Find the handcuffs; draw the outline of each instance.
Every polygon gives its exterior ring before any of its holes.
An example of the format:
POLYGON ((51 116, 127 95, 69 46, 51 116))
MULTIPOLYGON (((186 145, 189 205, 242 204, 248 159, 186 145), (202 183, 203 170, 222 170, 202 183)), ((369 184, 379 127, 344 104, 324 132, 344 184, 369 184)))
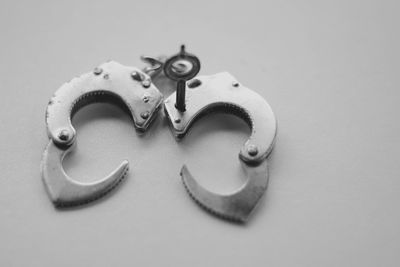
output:
POLYGON ((219 194, 209 191, 197 182, 185 164, 180 172, 184 186, 191 197, 204 209, 222 218, 238 222, 246 222, 267 188, 268 182, 268 167, 267 158, 273 147, 277 130, 277 125, 275 117, 270 106, 260 95, 244 86, 227 71, 207 76, 196 76, 200 69, 200 62, 197 57, 185 51, 184 45, 179 53, 169 58, 141 57, 149 65, 142 70, 138 68, 125 66, 113 61, 102 64, 90 72, 73 79, 59 88, 50 100, 46 112, 46 122, 48 135, 50 140, 43 154, 41 166, 42 177, 49 196, 55 207, 61 208, 77 206, 97 200, 115 188, 124 178, 128 170, 128 163, 125 159, 118 167, 107 176, 95 182, 89 183, 78 182, 67 175, 62 166, 63 157, 75 147, 77 135, 70 118, 82 107, 93 102, 108 102, 113 103, 128 111, 138 132, 146 132, 162 105, 173 134, 178 141, 184 137, 196 121, 202 117, 217 112, 222 112, 236 115, 245 121, 251 129, 251 135, 240 150, 239 159, 247 176, 247 180, 241 187, 231 194, 219 194), (163 101, 163 96, 152 81, 168 78, 172 88, 177 90, 163 101))

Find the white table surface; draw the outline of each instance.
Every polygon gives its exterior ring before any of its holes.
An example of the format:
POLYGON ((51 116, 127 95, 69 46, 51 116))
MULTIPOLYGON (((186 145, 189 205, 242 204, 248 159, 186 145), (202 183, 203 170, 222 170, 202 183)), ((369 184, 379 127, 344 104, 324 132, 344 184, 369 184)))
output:
POLYGON ((398 1, 294 1, 123 1, 2 1, 0 11, 0 123, 0 160, 2 173, 0 181, 0 266, 400 266, 400 169, 399 78, 400 22, 398 1), (227 193, 240 186, 245 179, 236 155, 250 132, 243 121, 228 115, 216 115, 199 121, 182 143, 175 142, 161 113, 145 136, 138 137, 128 116, 116 107, 106 104, 87 106, 72 120, 78 132, 78 149, 65 159, 64 166, 68 174, 80 181, 93 181, 105 175, 124 159, 130 160, 131 169, 125 182, 110 196, 92 205, 69 211, 56 211, 50 202, 42 184, 39 168, 42 153, 48 141, 44 120, 46 105, 53 92, 63 83, 109 59, 113 59, 123 64, 143 67, 139 55, 176 54, 181 43, 201 58, 203 75, 229 70, 242 83, 261 94, 273 108, 279 123, 278 139, 270 160, 270 180, 268 190, 248 224, 237 225, 216 218, 203 211, 189 198, 180 181, 179 170, 185 162, 200 182, 212 191, 227 193))

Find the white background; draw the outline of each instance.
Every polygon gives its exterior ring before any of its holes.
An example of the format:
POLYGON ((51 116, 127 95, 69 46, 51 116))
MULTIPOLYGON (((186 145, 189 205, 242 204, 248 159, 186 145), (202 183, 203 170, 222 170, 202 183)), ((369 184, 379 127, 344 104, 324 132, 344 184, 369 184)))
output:
POLYGON ((0 182, 0 266, 399 266, 400 232, 400 180, 399 69, 399 1, 310 1, 158 1, 2 1, 0 11, 0 124, 1 177, 0 182), (216 218, 203 211, 188 197, 180 181, 179 170, 185 162, 196 178, 210 190, 226 193, 240 186, 245 179, 237 157, 240 148, 250 132, 242 121, 229 115, 216 115, 199 121, 182 143, 175 142, 161 113, 145 136, 138 137, 128 116, 115 106, 100 104, 86 107, 72 120, 78 132, 78 149, 65 159, 64 165, 68 174, 78 181, 93 181, 107 174, 125 158, 129 160, 131 168, 126 181, 110 196, 92 205, 74 210, 58 211, 51 204, 42 184, 39 168, 42 153, 48 141, 44 120, 46 105, 53 92, 63 83, 109 59, 128 65, 143 67, 139 55, 176 54, 181 43, 186 43, 188 51, 200 56, 203 75, 229 70, 243 84, 259 93, 269 102, 277 116, 279 127, 277 143, 270 159, 270 181, 268 191, 247 225, 236 225, 216 218))

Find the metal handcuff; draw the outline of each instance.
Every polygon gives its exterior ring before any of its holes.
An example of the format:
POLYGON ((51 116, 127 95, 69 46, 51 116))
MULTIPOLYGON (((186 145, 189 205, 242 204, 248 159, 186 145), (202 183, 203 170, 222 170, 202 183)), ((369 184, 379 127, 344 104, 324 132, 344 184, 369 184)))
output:
POLYGON ((60 87, 49 101, 46 113, 46 124, 50 141, 43 154, 41 167, 43 180, 51 200, 56 207, 69 207, 84 204, 100 198, 117 186, 125 176, 128 170, 128 162, 124 161, 110 174, 97 182, 83 183, 75 181, 66 174, 62 166, 63 157, 72 150, 76 142, 76 132, 71 123, 71 117, 84 105, 98 101, 115 103, 123 108, 127 107, 136 129, 140 132, 146 131, 163 103, 163 96, 152 81, 168 78, 170 87, 176 87, 176 91, 164 100, 165 114, 176 140, 182 139, 197 120, 205 115, 217 112, 233 114, 243 119, 251 129, 251 135, 240 150, 239 159, 247 176, 247 182, 231 194, 217 194, 202 187, 191 174, 185 164, 180 172, 184 186, 191 197, 204 209, 222 218, 239 222, 246 222, 267 188, 268 182, 268 169, 267 158, 273 147, 277 129, 275 117, 269 104, 258 94, 239 83, 230 73, 224 72, 208 76, 196 76, 200 69, 200 62, 197 57, 186 52, 183 45, 178 54, 169 58, 141 57, 150 65, 142 70, 134 67, 128 67, 112 61, 105 63, 88 73, 74 79, 60 87))

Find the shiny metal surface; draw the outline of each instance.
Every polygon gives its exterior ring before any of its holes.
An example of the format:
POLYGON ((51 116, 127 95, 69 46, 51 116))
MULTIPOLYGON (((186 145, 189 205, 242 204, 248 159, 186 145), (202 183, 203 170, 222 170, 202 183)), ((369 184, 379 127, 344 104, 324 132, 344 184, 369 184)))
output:
POLYGON ((41 167, 43 180, 52 201, 58 207, 63 207, 84 204, 100 198, 113 189, 124 177, 128 169, 128 161, 123 161, 120 166, 107 176, 93 183, 84 184, 72 180, 64 171, 62 167, 62 161, 65 155, 73 149, 76 139, 76 132, 71 122, 71 117, 82 107, 93 102, 111 102, 126 110, 132 118, 136 129, 140 132, 145 131, 156 115, 161 105, 163 97, 156 87, 152 84, 149 76, 137 68, 124 66, 116 62, 111 61, 101 65, 92 72, 73 79, 59 88, 50 100, 46 112, 46 124, 50 141, 43 154, 41 167))
POLYGON ((225 72, 209 76, 199 76, 192 80, 187 82, 186 111, 182 113, 175 108, 175 93, 166 99, 164 103, 165 112, 175 136, 178 140, 184 137, 195 121, 203 116, 213 112, 222 112, 234 114, 245 120, 251 129, 251 135, 240 150, 239 157, 247 175, 247 182, 236 192, 226 195, 220 195, 210 192, 197 183, 185 165, 182 169, 181 174, 183 182, 190 195, 203 207, 221 217, 242 222, 246 221, 266 189, 268 182, 268 171, 266 159, 273 147, 277 129, 276 119, 269 104, 258 94, 240 84, 231 74, 225 72))
POLYGON ((71 123, 71 116, 81 107, 89 103, 99 101, 104 101, 116 103, 127 108, 133 119, 134 124, 137 130, 142 131, 146 130, 151 121, 155 117, 149 116, 146 120, 141 117, 142 112, 148 112, 152 115, 157 111, 162 100, 162 96, 156 87, 152 84, 149 76, 138 69, 134 67, 127 67, 112 61, 103 64, 95 69, 92 73, 88 73, 73 79, 59 88, 50 100, 46 112, 46 121, 49 138, 53 140, 57 145, 69 145, 73 143, 76 135, 76 132, 71 123), (132 75, 133 72, 140 73, 143 78, 142 80, 136 80, 132 75), (65 138, 60 138, 61 132, 65 138), (149 100, 144 103, 143 98, 149 100))
POLYGON ((244 170, 248 178, 245 184, 234 192, 222 195, 211 192, 203 187, 193 178, 186 165, 183 166, 180 173, 185 187, 190 196, 202 207, 206 210, 225 219, 241 222, 246 222, 252 212, 255 208, 260 199, 267 188, 268 184, 268 165, 266 159, 258 165, 254 166, 248 165, 241 161, 244 170))
POLYGON ((117 168, 108 175, 98 181, 91 183, 83 183, 75 181, 66 174, 63 168, 62 163, 63 159, 74 147, 73 145, 67 149, 62 149, 55 145, 53 141, 50 141, 44 152, 41 165, 42 177, 47 191, 51 200, 56 207, 62 208, 85 204, 98 199, 104 196, 117 186, 125 177, 129 167, 128 161, 124 160, 117 168))

